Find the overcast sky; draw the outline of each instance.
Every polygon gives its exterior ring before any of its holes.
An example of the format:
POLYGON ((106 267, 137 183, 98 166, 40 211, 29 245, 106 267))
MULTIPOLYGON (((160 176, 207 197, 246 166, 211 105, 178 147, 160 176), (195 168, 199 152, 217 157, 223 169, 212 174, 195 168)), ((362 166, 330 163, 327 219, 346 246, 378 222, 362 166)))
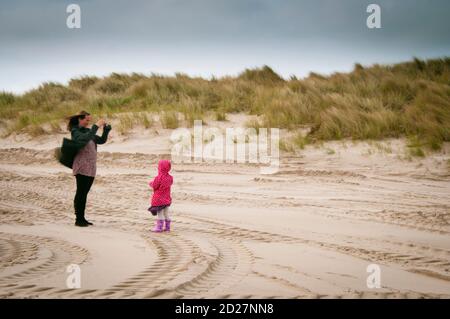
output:
POLYGON ((207 77, 237 74, 246 68, 268 65, 284 77, 295 75, 302 77, 312 71, 325 74, 351 70, 356 61, 366 65, 374 63, 391 63, 408 60, 415 56, 422 58, 450 56, 450 0, 195 0, 18 0, 10 1, 0 0, 0 91, 24 92, 46 81, 66 83, 68 79, 82 75, 106 75, 112 72, 130 72, 171 74, 180 72, 207 77), (372 3, 380 4, 382 29, 367 29, 367 6, 372 3), (66 8, 71 2, 81 6, 81 29, 68 29, 66 8))

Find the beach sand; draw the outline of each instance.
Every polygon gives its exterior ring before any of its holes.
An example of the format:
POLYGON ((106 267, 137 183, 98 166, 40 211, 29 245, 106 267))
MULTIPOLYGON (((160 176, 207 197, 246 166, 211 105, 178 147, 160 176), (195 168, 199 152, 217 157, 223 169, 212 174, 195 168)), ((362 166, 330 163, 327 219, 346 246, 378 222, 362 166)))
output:
POLYGON ((53 158, 53 148, 60 143, 62 135, 30 140, 13 136, 0 142, 0 297, 9 298, 421 298, 450 298, 450 146, 445 144, 443 150, 423 158, 403 158, 405 143, 401 139, 384 142, 391 150, 366 142, 329 142, 320 147, 309 146, 295 155, 283 154, 280 169, 276 174, 262 176, 256 164, 194 163, 173 164, 172 214, 173 232, 157 234, 150 232, 155 218, 147 211, 151 191, 146 184, 155 175, 157 159, 170 158, 169 130, 150 129, 147 134, 126 138, 115 136, 105 146, 99 146, 97 178, 89 195, 86 216, 96 224, 91 228, 74 227, 73 202, 75 182, 70 170, 58 164, 53 158), (81 288, 69 289, 66 285, 69 264, 79 264, 81 271, 81 288), (380 265, 380 288, 369 288, 367 267, 372 264, 380 265))

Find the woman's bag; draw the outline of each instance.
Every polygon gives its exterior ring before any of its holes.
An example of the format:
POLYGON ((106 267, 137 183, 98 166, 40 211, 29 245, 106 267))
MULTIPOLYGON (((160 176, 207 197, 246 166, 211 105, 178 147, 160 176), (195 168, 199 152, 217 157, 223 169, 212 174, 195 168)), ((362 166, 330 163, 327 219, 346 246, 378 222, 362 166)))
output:
POLYGON ((77 142, 73 140, 67 138, 63 138, 62 145, 61 147, 55 149, 55 157, 58 161, 60 163, 65 166, 69 168, 72 168, 74 160, 74 159, 79 150, 84 147, 87 143, 83 142, 77 142))

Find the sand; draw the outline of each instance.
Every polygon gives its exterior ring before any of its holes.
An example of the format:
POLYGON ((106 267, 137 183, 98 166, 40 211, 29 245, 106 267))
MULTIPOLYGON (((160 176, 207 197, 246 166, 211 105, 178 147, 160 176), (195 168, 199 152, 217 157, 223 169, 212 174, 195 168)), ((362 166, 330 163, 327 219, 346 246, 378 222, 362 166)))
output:
POLYGON ((145 133, 126 138, 116 135, 105 146, 99 146, 98 175, 88 199, 87 216, 96 226, 85 228, 75 228, 72 204, 76 184, 70 171, 54 161, 52 148, 59 144, 62 135, 32 139, 13 137, 0 141, 0 296, 7 298, 422 298, 449 298, 450 290, 450 147, 421 159, 405 157, 405 141, 392 140, 379 143, 329 142, 320 147, 309 146, 297 154, 283 154, 279 173, 261 176, 258 165, 213 163, 192 163, 174 164, 172 173, 174 177, 172 214, 173 232, 157 234, 150 232, 155 219, 147 211, 150 192, 147 183, 155 173, 157 159, 170 157, 169 130, 151 129, 145 133), (77 263, 81 270, 81 289, 68 289, 66 267, 77 263), (367 282, 369 264, 380 266, 380 288, 368 288, 367 282))

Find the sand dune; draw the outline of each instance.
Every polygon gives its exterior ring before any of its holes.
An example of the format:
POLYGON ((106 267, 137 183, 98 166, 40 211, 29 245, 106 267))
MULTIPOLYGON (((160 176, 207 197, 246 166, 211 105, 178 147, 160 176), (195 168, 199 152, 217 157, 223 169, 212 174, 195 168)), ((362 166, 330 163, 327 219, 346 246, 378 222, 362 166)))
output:
MULTIPOLYGON (((322 148, 309 147, 299 155, 282 156, 280 171, 273 175, 260 175, 258 166, 242 164, 177 164, 173 166, 173 232, 161 234, 150 233, 153 218, 146 210, 150 193, 146 183, 155 173, 155 164, 159 158, 169 158, 168 145, 159 143, 152 148, 133 147, 134 139, 113 142, 99 149, 98 175, 88 201, 87 215, 96 225, 85 229, 74 228, 72 203, 75 183, 70 171, 54 162, 52 148, 59 142, 59 137, 43 143, 3 143, 0 152, 0 297, 12 298, 279 298, 387 298, 450 297, 450 179, 447 161, 449 157, 448 146, 441 152, 423 159, 403 160, 395 153, 366 153, 370 145, 363 143, 329 143, 335 152, 331 155, 322 148), (81 289, 66 288, 66 266, 73 263, 79 264, 82 271, 81 289), (366 284, 368 264, 378 264, 381 268, 381 289, 369 289, 366 284)), ((393 149, 400 149, 401 141, 393 140, 393 149)))

